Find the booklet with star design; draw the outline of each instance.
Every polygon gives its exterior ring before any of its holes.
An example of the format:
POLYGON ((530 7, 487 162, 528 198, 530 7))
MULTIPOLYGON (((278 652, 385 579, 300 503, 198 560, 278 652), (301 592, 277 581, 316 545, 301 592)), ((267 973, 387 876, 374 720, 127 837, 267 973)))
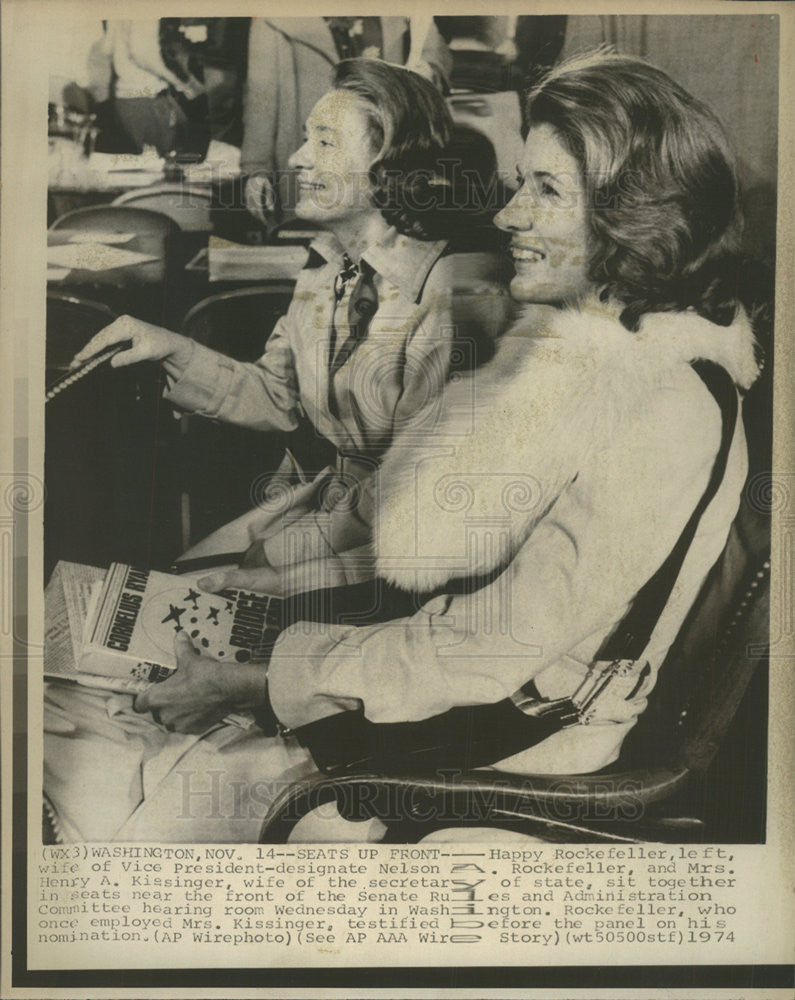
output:
POLYGON ((80 671, 103 676, 122 676, 150 682, 162 680, 175 671, 174 635, 183 630, 190 636, 196 651, 221 663, 266 662, 280 629, 279 599, 259 593, 230 589, 217 593, 202 592, 195 584, 195 578, 139 569, 123 563, 112 563, 89 609, 78 667, 80 671))

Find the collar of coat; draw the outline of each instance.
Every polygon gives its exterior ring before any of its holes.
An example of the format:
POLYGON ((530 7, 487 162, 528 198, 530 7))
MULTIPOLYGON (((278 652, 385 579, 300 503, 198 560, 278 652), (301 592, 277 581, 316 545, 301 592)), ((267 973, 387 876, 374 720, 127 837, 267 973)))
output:
POLYGON ((741 311, 729 327, 720 327, 691 312, 646 314, 637 333, 628 332, 618 320, 619 307, 593 299, 566 311, 537 306, 523 314, 501 339, 494 360, 476 372, 448 384, 442 397, 396 438, 384 458, 379 475, 375 541, 379 575, 408 590, 430 591, 455 578, 490 572, 505 564, 579 471, 595 444, 603 447, 655 389, 698 358, 724 366, 740 389, 747 389, 758 375, 753 334, 747 315, 741 311), (494 544, 473 546, 467 539, 472 524, 481 525, 480 538, 491 537, 494 544))
MULTIPOLYGON (((413 302, 419 302, 430 272, 447 247, 447 240, 424 241, 400 233, 391 225, 381 238, 364 252, 361 257, 371 268, 397 288, 413 302)), ((334 264, 337 269, 341 268, 344 248, 330 231, 322 231, 312 242, 310 250, 327 262, 334 264)))

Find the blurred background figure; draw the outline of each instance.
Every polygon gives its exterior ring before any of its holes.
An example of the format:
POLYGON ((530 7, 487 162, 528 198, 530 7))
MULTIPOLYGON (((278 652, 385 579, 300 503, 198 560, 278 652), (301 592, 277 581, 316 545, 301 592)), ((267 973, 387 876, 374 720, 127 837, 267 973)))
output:
POLYGON ((93 141, 97 134, 104 134, 110 130, 110 76, 107 57, 102 50, 106 22, 96 19, 76 22, 74 31, 61 39, 61 43, 46 54, 49 70, 48 119, 48 135, 68 138, 73 141, 83 141, 87 133, 91 132, 93 141))
POLYGON ((118 138, 127 151, 140 153, 144 146, 154 146, 160 156, 189 151, 203 156, 209 143, 208 108, 200 68, 192 59, 187 45, 180 42, 177 26, 172 19, 157 21, 112 20, 107 23, 102 49, 108 58, 112 72, 113 117, 118 138))
POLYGON ((492 92, 523 89, 554 64, 563 46, 567 17, 563 16, 524 16, 514 17, 500 16, 456 17, 443 16, 434 19, 439 31, 451 49, 452 59, 451 88, 482 92, 492 92))
POLYGON ((564 43, 566 16, 525 17, 469 16, 435 18, 436 26, 450 49, 452 58, 450 107, 456 127, 455 144, 462 171, 477 177, 477 199, 486 223, 482 231, 482 238, 493 238, 492 216, 506 204, 515 183, 516 165, 522 153, 520 92, 552 66, 564 43))
POLYGON ((145 21, 112 20, 87 24, 85 29, 71 35, 50 78, 50 114, 94 114, 99 134, 97 149, 104 152, 139 153, 149 145, 160 155, 197 159, 204 157, 211 139, 240 147, 243 134, 243 106, 249 18, 171 18, 145 21))
POLYGON ((75 30, 62 39, 62 44, 48 53, 49 81, 49 106, 64 107, 74 111, 87 113, 93 111, 98 104, 108 99, 110 82, 107 72, 107 59, 101 52, 105 21, 95 20, 75 22, 75 30))
POLYGON ((211 139, 240 147, 243 139, 243 100, 246 77, 250 18, 175 18, 161 21, 161 47, 165 61, 173 68, 175 63, 202 81, 207 100, 207 110, 211 139))
POLYGON ((142 153, 144 146, 153 146, 161 157, 191 149, 198 157, 204 155, 209 141, 207 102, 200 70, 178 43, 174 21, 144 21, 108 20, 87 25, 87 30, 73 33, 65 51, 69 59, 50 80, 50 107, 61 105, 69 112, 95 115, 99 134, 97 149, 104 152, 142 153))

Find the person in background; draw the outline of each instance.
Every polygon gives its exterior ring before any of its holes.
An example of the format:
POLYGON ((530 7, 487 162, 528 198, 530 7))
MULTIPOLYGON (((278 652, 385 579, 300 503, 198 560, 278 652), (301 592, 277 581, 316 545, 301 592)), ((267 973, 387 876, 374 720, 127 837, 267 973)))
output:
POLYGON ((89 27, 70 38, 70 46, 59 52, 50 74, 50 104, 85 114, 95 113, 100 134, 98 149, 109 152, 139 152, 144 144, 155 146, 160 152, 203 150, 209 139, 239 148, 243 138, 242 108, 250 18, 171 18, 139 22, 91 22, 95 32, 89 27), (188 122, 194 135, 185 135, 188 122))
POLYGON ((248 37, 251 18, 232 17, 228 18, 183 18, 165 19, 161 21, 161 47, 165 62, 177 71, 187 71, 202 81, 207 98, 208 123, 212 140, 240 147, 243 134, 243 98, 246 76, 248 37), (164 33, 163 25, 168 25, 168 32, 164 33))
POLYGON ((188 152, 203 156, 210 139, 206 93, 195 62, 177 57, 176 26, 169 20, 108 20, 100 51, 107 57, 113 75, 112 106, 115 128, 128 151, 140 153, 144 146, 153 146, 160 156, 188 152))
POLYGON ((567 16, 538 16, 446 16, 434 18, 438 29, 450 48, 452 57, 451 86, 481 94, 510 90, 523 90, 550 68, 558 57, 563 45, 567 16))
POLYGON ((450 53, 431 18, 379 17, 252 18, 248 48, 248 71, 244 107, 244 129, 240 167, 246 179, 244 193, 246 208, 263 224, 272 225, 295 201, 285 173, 290 156, 301 144, 303 126, 311 109, 328 88, 334 65, 341 59, 353 57, 375 58, 406 66, 433 81, 442 91, 446 86, 451 66, 450 53))
POLYGON ((183 558, 194 559, 233 554, 247 565, 267 568, 281 590, 305 590, 373 575, 369 556, 372 478, 380 457, 399 428, 440 391, 447 377, 453 340, 451 297, 454 282, 447 233, 459 213, 443 208, 447 186, 440 172, 452 127, 444 100, 434 86, 416 73, 373 59, 351 59, 335 67, 333 88, 317 102, 306 122, 307 139, 289 160, 299 179, 298 217, 324 227, 297 282, 291 305, 269 336, 263 358, 252 364, 236 362, 178 334, 124 316, 92 339, 74 360, 81 362, 109 345, 132 339, 132 347, 113 358, 114 366, 149 360, 163 360, 170 384, 167 396, 180 409, 264 431, 293 431, 305 415, 315 432, 337 448, 337 462, 308 482, 293 460, 268 485, 269 500, 196 545, 183 558))
POLYGON ((105 30, 105 22, 97 19, 80 23, 80 30, 69 33, 53 51, 49 63, 49 104, 63 107, 85 114, 93 112, 98 104, 108 99, 110 91, 110 70, 107 58, 101 51, 105 30))

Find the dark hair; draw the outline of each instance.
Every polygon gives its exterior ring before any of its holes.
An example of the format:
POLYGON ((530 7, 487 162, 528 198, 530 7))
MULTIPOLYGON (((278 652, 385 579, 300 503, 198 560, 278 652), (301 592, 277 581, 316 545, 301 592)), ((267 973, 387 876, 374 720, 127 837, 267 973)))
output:
POLYGON ((443 204, 448 183, 443 177, 441 164, 452 135, 452 120, 441 94, 430 82, 414 72, 378 60, 359 58, 341 61, 335 68, 332 87, 357 94, 366 104, 369 126, 377 154, 370 170, 374 201, 386 220, 404 234, 423 239, 434 239, 446 234, 443 204))
POLYGON ((625 306, 621 320, 630 329, 637 329, 640 316, 647 312, 692 309, 721 326, 732 322, 737 306, 731 271, 736 272, 736 252, 739 233, 738 187, 734 157, 722 126, 712 112, 660 70, 638 59, 600 50, 555 67, 527 97, 525 135, 535 125, 548 124, 580 166, 585 193, 590 237, 589 278, 625 306))

